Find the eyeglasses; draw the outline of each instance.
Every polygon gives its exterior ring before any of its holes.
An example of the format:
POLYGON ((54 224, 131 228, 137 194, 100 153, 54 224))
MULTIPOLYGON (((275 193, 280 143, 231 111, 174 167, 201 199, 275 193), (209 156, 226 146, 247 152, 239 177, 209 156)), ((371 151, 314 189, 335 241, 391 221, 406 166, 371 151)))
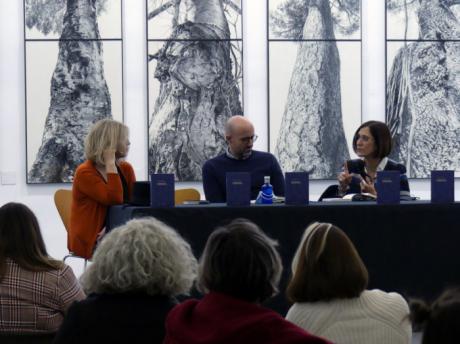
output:
POLYGON ((253 136, 245 137, 241 138, 240 140, 244 143, 249 143, 250 141, 255 142, 257 140, 258 136, 256 135, 251 135, 253 136))

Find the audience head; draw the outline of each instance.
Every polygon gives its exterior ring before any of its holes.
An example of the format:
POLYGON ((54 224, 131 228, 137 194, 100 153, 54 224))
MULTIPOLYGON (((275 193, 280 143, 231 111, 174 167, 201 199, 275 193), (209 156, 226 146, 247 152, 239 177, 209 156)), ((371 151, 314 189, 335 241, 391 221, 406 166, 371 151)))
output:
POLYGON ((210 291, 219 292, 241 299, 252 302, 261 302, 276 294, 282 270, 281 260, 276 248, 277 243, 262 232, 256 224, 244 219, 236 219, 226 226, 216 229, 209 237, 200 261, 199 274, 199 286, 202 291, 206 292, 210 291))
POLYGON ((64 264, 49 257, 41 233, 38 221, 35 215, 26 205, 19 203, 8 203, 0 207, 0 280, 4 272, 6 257, 14 261, 23 268, 30 271, 46 271, 61 268, 64 264))
POLYGON ((86 293, 107 293, 142 292, 152 295, 164 295, 171 296, 188 293, 196 278, 197 262, 188 243, 175 231, 165 224, 153 218, 143 218, 132 220, 108 233, 97 248, 93 257, 93 262, 81 277, 82 286, 86 293))
POLYGON ((315 222, 307 227, 292 262, 292 277, 287 288, 287 297, 292 302, 306 302, 327 301, 335 299, 358 297, 366 289, 368 282, 368 273, 366 268, 353 244, 344 232, 339 228, 329 223, 321 223, 315 222))
POLYGON ((90 160, 100 165, 104 165, 103 154, 105 150, 111 149, 115 150, 116 158, 123 158, 127 156, 130 144, 129 139, 129 130, 127 126, 117 121, 109 119, 104 119, 95 123, 91 128, 85 140, 85 153, 86 159, 90 160))
POLYGON ((385 123, 378 121, 369 121, 362 124, 356 131, 353 138, 353 149, 358 156, 382 159, 390 154, 392 149, 392 142, 390 130, 385 123), (358 146, 358 141, 361 137, 362 142, 358 146))
POLYGON ((418 330, 423 329, 423 335, 422 344, 452 344, 460 342, 460 287, 447 290, 436 300, 430 305, 420 300, 413 300, 410 302, 411 314, 414 330, 418 330))
POLYGON ((254 126, 249 120, 242 116, 232 116, 227 122, 225 128, 225 137, 229 147, 231 153, 238 158, 242 158, 246 157, 250 155, 252 150, 253 144, 257 137, 254 133, 254 126))

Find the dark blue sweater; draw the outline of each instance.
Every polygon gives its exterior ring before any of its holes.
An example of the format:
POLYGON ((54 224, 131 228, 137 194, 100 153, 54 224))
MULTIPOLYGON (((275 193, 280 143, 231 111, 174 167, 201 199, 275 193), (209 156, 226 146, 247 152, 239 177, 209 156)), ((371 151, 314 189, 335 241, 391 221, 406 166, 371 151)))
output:
POLYGON ((244 160, 237 160, 228 157, 225 153, 207 161, 203 166, 202 172, 203 178, 203 185, 206 199, 211 202, 221 203, 226 202, 226 172, 250 172, 251 176, 251 200, 256 198, 264 181, 264 176, 270 176, 270 182, 273 186, 274 194, 278 196, 284 196, 284 177, 280 167, 275 157, 269 153, 257 151, 252 151, 250 157, 244 160))

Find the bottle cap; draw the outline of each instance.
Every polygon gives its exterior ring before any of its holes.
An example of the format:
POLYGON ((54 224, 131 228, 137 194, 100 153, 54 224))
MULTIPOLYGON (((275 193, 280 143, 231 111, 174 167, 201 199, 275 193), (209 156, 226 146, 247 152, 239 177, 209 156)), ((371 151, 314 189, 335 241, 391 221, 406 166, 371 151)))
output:
POLYGON ((268 184, 267 183, 269 184, 270 182, 270 176, 264 176, 264 183, 268 184))

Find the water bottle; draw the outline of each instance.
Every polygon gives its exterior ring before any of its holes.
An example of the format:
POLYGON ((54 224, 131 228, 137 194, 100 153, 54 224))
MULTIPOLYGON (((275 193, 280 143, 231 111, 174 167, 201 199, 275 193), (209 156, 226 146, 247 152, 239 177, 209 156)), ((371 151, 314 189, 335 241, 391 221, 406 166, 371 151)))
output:
POLYGON ((264 183, 261 188, 261 190, 258 195, 256 203, 261 204, 272 204, 273 202, 273 187, 270 183, 270 176, 265 176, 264 179, 264 183))

